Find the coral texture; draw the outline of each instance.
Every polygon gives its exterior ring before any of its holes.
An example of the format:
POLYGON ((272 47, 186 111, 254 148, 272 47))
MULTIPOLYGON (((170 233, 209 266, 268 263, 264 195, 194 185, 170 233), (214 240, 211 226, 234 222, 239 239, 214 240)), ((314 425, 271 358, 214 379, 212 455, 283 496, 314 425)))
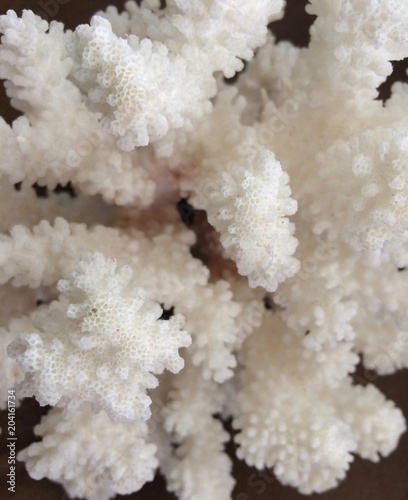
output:
POLYGON ((165 8, 157 0, 146 0, 139 5, 128 1, 122 13, 112 6, 72 32, 56 21, 49 23, 30 11, 0 15, 0 75, 11 103, 21 114, 10 124, 0 117, 0 408, 6 408, 8 391, 15 389, 17 399, 34 396, 40 404, 54 406, 34 430, 41 439, 18 454, 35 480, 47 477, 62 484, 70 497, 104 500, 141 489, 160 469, 168 488, 182 500, 229 500, 234 486, 231 461, 224 449, 229 437, 222 420, 232 420, 238 457, 259 469, 273 468, 276 478, 306 494, 332 489, 344 478, 355 455, 374 461, 393 452, 407 424, 401 411, 373 385, 356 385, 351 376, 360 360, 368 368, 385 375, 408 367, 408 279, 408 84, 397 82, 385 104, 378 97, 378 88, 392 72, 392 62, 408 57, 408 3, 404 0, 311 0, 306 10, 315 16, 308 48, 276 41, 266 27, 284 14, 283 0, 167 0, 165 8))

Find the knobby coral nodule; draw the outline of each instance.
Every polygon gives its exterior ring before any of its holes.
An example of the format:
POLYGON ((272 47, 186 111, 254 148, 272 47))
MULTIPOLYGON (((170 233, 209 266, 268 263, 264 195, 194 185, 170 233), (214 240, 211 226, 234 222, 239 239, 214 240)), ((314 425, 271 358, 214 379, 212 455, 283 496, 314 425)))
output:
POLYGON ((404 0, 312 0, 306 9, 316 17, 307 49, 274 40, 266 25, 283 14, 284 0, 169 0, 163 10, 156 0, 147 0, 140 6, 131 1, 121 13, 111 6, 71 32, 58 22, 46 22, 29 11, 0 15, 0 72, 12 105, 22 113, 10 126, 0 119, 1 225, 0 251, 2 374, 1 403, 5 406, 8 388, 16 387, 19 397, 34 396, 42 404, 55 406, 35 429, 43 439, 19 453, 33 479, 47 477, 62 484, 72 497, 103 500, 140 489, 160 467, 169 489, 185 500, 229 499, 234 485, 230 459, 223 449, 228 437, 219 417, 233 418, 238 457, 259 468, 271 467, 279 480, 305 493, 327 491, 344 478, 355 453, 374 462, 393 451, 406 426, 402 412, 372 385, 355 385, 351 377, 361 354, 364 365, 385 375, 408 366, 407 278, 403 270, 408 264, 408 84, 396 83, 386 104, 377 99, 379 86, 392 72, 391 62, 408 57, 408 3, 404 0), (36 196, 32 185, 48 188, 47 197, 36 196), (191 226, 185 227, 175 207, 178 203, 191 226), (233 86, 224 80, 240 73, 233 86))

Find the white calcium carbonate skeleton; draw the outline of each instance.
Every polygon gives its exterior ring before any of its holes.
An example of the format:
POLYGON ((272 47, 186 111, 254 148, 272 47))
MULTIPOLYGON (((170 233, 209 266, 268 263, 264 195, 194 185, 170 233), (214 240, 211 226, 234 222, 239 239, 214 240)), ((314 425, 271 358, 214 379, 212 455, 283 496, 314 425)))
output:
POLYGON ((168 0, 165 9, 155 0, 145 0, 141 6, 130 0, 122 13, 112 6, 72 32, 56 21, 49 23, 29 11, 0 15, 0 74, 13 107, 22 114, 10 125, 0 118, 0 216, 1 404, 4 409, 10 387, 20 398, 34 396, 41 404, 54 406, 35 429, 41 439, 18 454, 33 478, 49 478, 62 484, 71 497, 102 500, 139 490, 160 468, 170 489, 182 500, 229 500, 234 483, 224 444, 230 438, 218 416, 234 419, 238 457, 260 469, 270 466, 280 481, 306 493, 326 491, 344 478, 355 453, 374 462, 393 451, 406 426, 402 412, 373 385, 356 385, 350 377, 361 357, 365 366, 385 375, 408 366, 408 282, 402 270, 408 263, 408 84, 396 83, 386 104, 377 99, 379 86, 392 73, 391 61, 408 58, 408 3, 404 0, 312 0, 306 9, 316 16, 307 49, 275 41, 266 26, 283 15, 284 0, 168 0), (184 225, 175 207, 183 197, 198 211, 190 228, 184 225), (48 197, 37 197, 32 185, 47 187, 48 197), (75 188, 75 197, 55 187, 69 183, 75 188), (225 81, 239 72, 234 85, 225 81))

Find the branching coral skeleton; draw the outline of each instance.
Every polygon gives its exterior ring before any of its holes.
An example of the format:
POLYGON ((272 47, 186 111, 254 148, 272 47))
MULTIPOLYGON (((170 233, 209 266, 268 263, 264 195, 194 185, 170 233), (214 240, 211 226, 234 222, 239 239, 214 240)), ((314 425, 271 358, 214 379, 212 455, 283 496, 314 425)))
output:
POLYGON ((311 0, 307 12, 316 15, 308 48, 297 48, 286 42, 277 43, 267 29, 268 23, 283 16, 283 0, 169 0, 163 10, 156 0, 145 0, 141 6, 130 0, 121 14, 112 6, 72 32, 56 21, 48 23, 29 11, 0 15, 0 73, 12 105, 22 113, 10 126, 0 118, 0 182, 1 406, 6 404, 7 389, 15 388, 19 397, 34 396, 41 404, 54 406, 35 429, 41 440, 19 453, 33 479, 49 478, 62 484, 70 496, 102 500, 139 490, 160 468, 170 489, 182 500, 230 499, 234 483, 224 446, 229 437, 219 417, 233 418, 238 457, 260 469, 270 466, 279 480, 305 493, 326 491, 344 478, 355 454, 373 461, 392 453, 407 425, 401 411, 372 385, 353 385, 351 376, 361 356, 364 365, 385 375, 408 366, 408 283, 403 269, 408 265, 408 84, 397 83, 385 105, 377 99, 379 86, 392 73, 391 61, 408 58, 408 3, 402 0, 311 0), (185 228, 175 208, 183 197, 200 213, 200 222, 185 228), (32 185, 47 187, 48 198, 36 197, 32 185), (76 196, 55 189, 71 182, 76 196), (224 82, 239 72, 235 85, 224 82))

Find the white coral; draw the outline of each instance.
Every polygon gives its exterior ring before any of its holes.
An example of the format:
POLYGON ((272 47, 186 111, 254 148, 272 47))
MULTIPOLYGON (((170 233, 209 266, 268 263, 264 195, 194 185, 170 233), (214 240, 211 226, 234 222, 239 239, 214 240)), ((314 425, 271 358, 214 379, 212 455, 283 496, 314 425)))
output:
POLYGON ((311 0, 306 10, 315 16, 308 48, 300 48, 267 34, 267 23, 281 15, 282 0, 168 0, 162 9, 158 0, 145 0, 140 6, 130 0, 122 13, 111 6, 71 33, 58 22, 47 23, 29 11, 0 15, 0 73, 12 105, 23 114, 10 125, 0 118, 0 243, 1 405, 5 405, 8 388, 16 387, 17 398, 34 393, 40 402, 57 405, 37 429, 43 440, 21 453, 33 478, 48 477, 63 484, 69 494, 95 499, 138 490, 160 466, 169 489, 185 500, 230 499, 233 484, 230 461, 224 450, 228 435, 218 418, 234 418, 238 456, 259 468, 272 467, 280 481, 306 493, 328 490, 344 478, 355 453, 374 462, 393 451, 406 426, 403 414, 372 385, 355 385, 350 375, 361 357, 364 366, 386 375, 408 366, 408 322, 406 312, 408 252, 407 185, 407 83, 394 84, 388 102, 378 100, 378 88, 392 72, 392 62, 408 56, 408 5, 405 0, 311 0), (57 192, 72 182, 76 197, 57 192), (183 226, 174 205, 178 204, 190 229, 183 226), (46 198, 33 194, 45 186, 46 198), (239 72, 236 83, 224 81, 239 72))
POLYGON ((169 456, 163 464, 163 471, 166 477, 169 490, 175 492, 181 500, 204 500, 210 498, 229 499, 234 483, 230 475, 231 461, 224 451, 224 444, 228 439, 228 433, 224 430, 221 422, 213 416, 221 411, 224 397, 220 387, 212 381, 202 380, 199 370, 187 361, 187 367, 174 380, 173 387, 169 394, 170 400, 164 414, 164 427, 177 447, 174 453, 169 456), (211 435, 212 440, 206 439, 207 435, 211 435))
POLYGON ((175 373, 181 370, 184 363, 178 352, 179 348, 188 346, 191 340, 189 335, 181 329, 183 321, 180 315, 173 316, 169 321, 159 320, 163 309, 147 297, 145 290, 137 285, 137 278, 128 266, 117 267, 115 260, 106 258, 100 253, 84 255, 69 279, 60 281, 58 286, 61 293, 59 300, 32 314, 34 332, 22 333, 7 349, 27 373, 19 391, 23 396, 35 395, 40 404, 58 405, 71 411, 75 410, 85 402, 91 402, 95 409, 104 409, 111 418, 121 421, 147 419, 150 415, 149 408, 150 400, 145 391, 155 387, 158 382, 154 374, 161 374, 165 368, 175 373))
POLYGON ((242 431, 235 438, 240 447, 237 455, 258 468, 273 467, 278 480, 296 487, 303 493, 322 492, 336 485, 340 479, 344 478, 355 453, 377 462, 379 454, 385 456, 393 450, 406 426, 402 413, 373 386, 355 386, 348 375, 354 370, 359 358, 351 349, 352 344, 344 343, 333 349, 325 350, 315 354, 304 350, 300 340, 292 336, 278 314, 271 313, 261 328, 248 339, 243 349, 243 361, 242 388, 237 397, 240 413, 233 425, 242 431))
POLYGON ((243 110, 244 101, 237 99, 235 89, 229 89, 219 93, 213 114, 190 138, 187 151, 192 150, 201 154, 199 158, 193 154, 192 160, 196 165, 192 183, 185 182, 184 188, 192 193, 191 200, 194 205, 207 211, 209 221, 221 235, 220 240, 227 253, 237 264, 239 273, 247 277, 251 287, 261 286, 269 291, 275 291, 279 283, 296 273, 299 263, 293 256, 298 242, 294 235, 294 226, 287 217, 297 212, 297 202, 292 199, 288 177, 275 157, 264 145, 252 128, 243 126, 240 122, 240 115, 243 110))
MULTIPOLYGON (((216 94, 214 72, 223 71, 228 78, 243 67, 241 59, 251 59, 255 48, 264 42, 266 35, 265 25, 271 17, 280 13, 282 6, 282 0, 259 1, 256 9, 252 9, 242 0, 221 1, 217 0, 197 0, 188 3, 178 0, 168 3, 167 9, 160 17, 158 11, 151 13, 149 21, 156 29, 154 38, 140 38, 138 29, 126 38, 116 36, 108 19, 96 16, 91 20, 91 24, 79 26, 75 32, 75 39, 72 43, 72 54, 80 64, 81 70, 76 73, 77 78, 87 91, 94 108, 104 113, 103 123, 106 129, 119 138, 118 145, 126 151, 156 141, 166 135, 169 130, 183 127, 191 130, 193 122, 212 109, 209 99, 216 94), (161 42, 162 34, 167 35, 167 40, 161 42), (235 32, 233 37, 227 36, 228 31, 235 32), (207 43, 208 36, 212 41, 211 45, 207 43)), ((126 14, 122 20, 114 19, 120 25, 126 23, 126 14)))
POLYGON ((107 200, 121 205, 135 203, 145 207, 153 201, 154 185, 148 174, 149 154, 132 152, 127 154, 118 151, 112 137, 102 131, 98 122, 98 115, 89 111, 79 90, 70 80, 70 73, 74 67, 74 63, 67 53, 66 46, 70 37, 68 33, 64 33, 62 24, 53 22, 49 25, 30 11, 24 11, 20 19, 12 10, 0 17, 0 33, 4 33, 0 47, 0 77, 6 80, 7 92, 15 107, 25 113, 9 126, 0 118, 2 157, 0 163, 0 173, 7 176, 13 184, 21 181, 30 186, 34 181, 54 189, 57 183, 64 184, 71 180, 82 191, 92 195, 99 193, 107 200))
POLYGON ((62 484, 70 496, 85 498, 92 500, 108 500, 118 494, 128 494, 138 490, 147 482, 152 480, 158 464, 155 445, 146 443, 148 428, 146 422, 136 422, 128 423, 114 422, 102 411, 97 414, 93 413, 89 405, 67 418, 60 409, 54 408, 47 414, 35 428, 36 435, 43 438, 42 442, 32 444, 17 455, 20 460, 24 461, 31 476, 36 479, 47 477, 62 484))

